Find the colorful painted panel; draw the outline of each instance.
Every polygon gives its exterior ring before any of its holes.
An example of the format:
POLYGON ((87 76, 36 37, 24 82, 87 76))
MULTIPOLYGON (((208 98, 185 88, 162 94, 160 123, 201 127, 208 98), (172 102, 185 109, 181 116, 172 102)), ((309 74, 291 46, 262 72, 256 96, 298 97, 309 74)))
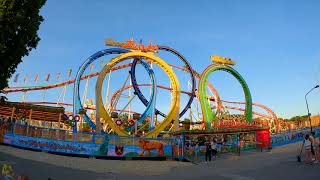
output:
POLYGON ((172 139, 147 139, 133 138, 114 136, 110 136, 106 135, 101 137, 102 141, 98 143, 85 143, 69 141, 63 141, 41 138, 32 137, 10 134, 5 134, 3 137, 3 143, 20 147, 33 149, 38 150, 53 152, 72 154, 76 154, 94 156, 104 156, 127 157, 156 157, 161 156, 172 157, 172 139))
POLYGON ((172 146, 173 140, 171 139, 165 139, 157 138, 159 139, 147 138, 146 139, 140 138, 121 137, 117 136, 110 136, 110 139, 108 149, 108 156, 132 157, 153 157, 164 156, 168 157, 168 156, 172 157, 172 146))
MULTIPOLYGON (((298 142, 303 140, 305 135, 308 134, 310 134, 310 130, 303 130, 305 131, 293 132, 287 132, 280 134, 277 135, 272 137, 271 140, 272 147, 274 147, 288 144, 298 142)), ((316 134, 317 138, 318 137, 320 136, 320 128, 315 128, 314 130, 316 134)))
POLYGON ((81 143, 66 141, 61 141, 46 139, 40 138, 26 137, 28 136, 13 135, 15 136, 11 136, 11 140, 6 142, 9 144, 21 147, 34 149, 39 150, 55 152, 73 154, 91 155, 95 154, 99 154, 100 145, 97 144, 81 143))

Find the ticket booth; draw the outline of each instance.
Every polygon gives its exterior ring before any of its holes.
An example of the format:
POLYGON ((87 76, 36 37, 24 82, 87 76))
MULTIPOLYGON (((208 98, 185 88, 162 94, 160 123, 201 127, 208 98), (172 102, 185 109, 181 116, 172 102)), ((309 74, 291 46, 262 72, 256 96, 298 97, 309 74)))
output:
POLYGON ((263 148, 267 148, 271 147, 270 140, 270 133, 269 129, 265 129, 261 130, 257 130, 256 133, 256 141, 260 143, 260 147, 263 148))

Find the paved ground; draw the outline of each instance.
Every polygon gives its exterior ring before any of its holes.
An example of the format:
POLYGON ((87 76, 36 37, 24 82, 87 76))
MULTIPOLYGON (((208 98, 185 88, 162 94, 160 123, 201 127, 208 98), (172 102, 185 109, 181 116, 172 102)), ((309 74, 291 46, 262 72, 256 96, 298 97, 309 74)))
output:
POLYGON ((320 179, 320 164, 308 165, 304 163, 300 163, 296 162, 296 156, 299 151, 300 144, 293 144, 273 149, 271 152, 248 152, 242 153, 240 157, 228 155, 210 163, 201 163, 197 165, 193 164, 173 161, 127 161, 103 160, 69 157, 54 155, 41 152, 35 152, 18 149, 6 146, 0 146, 0 164, 7 163, 12 164, 16 174, 25 174, 29 176, 29 179, 41 180, 50 177, 53 179, 75 179, 79 180, 84 179, 128 179, 132 180, 137 179, 175 179, 192 179, 245 180, 264 180, 279 179, 283 180, 306 179, 320 179))

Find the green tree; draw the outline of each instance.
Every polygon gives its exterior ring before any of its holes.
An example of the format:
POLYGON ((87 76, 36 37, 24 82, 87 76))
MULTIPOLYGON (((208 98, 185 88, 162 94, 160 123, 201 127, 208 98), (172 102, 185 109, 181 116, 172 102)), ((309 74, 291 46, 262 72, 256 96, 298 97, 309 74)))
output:
POLYGON ((300 121, 307 120, 308 119, 308 115, 305 115, 301 116, 295 116, 289 119, 289 121, 300 121))
POLYGON ((4 88, 8 86, 8 80, 12 75, 15 71, 19 63, 21 63, 24 56, 28 56, 29 52, 36 47, 40 39, 37 33, 39 26, 43 20, 43 17, 39 15, 39 11, 41 7, 45 4, 46 0, 0 0, 0 53, 0 59, 1 63, 0 70, 0 93, 4 88))

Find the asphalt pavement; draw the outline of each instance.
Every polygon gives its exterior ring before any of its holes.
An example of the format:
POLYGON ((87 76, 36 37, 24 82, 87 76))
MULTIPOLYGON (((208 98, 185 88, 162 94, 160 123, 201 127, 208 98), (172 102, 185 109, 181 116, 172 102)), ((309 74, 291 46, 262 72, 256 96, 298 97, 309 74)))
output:
MULTIPOLYGON (((88 179, 103 180, 101 179, 114 180, 131 179, 129 180, 154 179, 176 180, 181 179, 199 179, 203 180, 207 179, 224 180, 292 180, 311 179, 315 180, 320 179, 320 164, 309 165, 304 162, 296 162, 296 156, 299 151, 300 144, 299 143, 276 148, 269 152, 250 151, 241 153, 241 156, 231 155, 223 156, 216 160, 209 163, 191 164, 187 166, 180 166, 172 167, 168 172, 162 171, 157 175, 149 175, 133 173, 129 171, 124 165, 121 171, 113 172, 111 168, 108 172, 100 173, 72 168, 53 165, 48 162, 43 162, 35 161, 15 156, 9 153, 0 152, 0 164, 12 164, 15 174, 26 175, 32 180, 46 180, 50 178, 54 180, 73 179, 77 180, 88 179)), ((131 162, 127 164, 137 164, 138 168, 147 171, 158 166, 150 167, 150 162, 146 163, 139 161, 131 162)), ((116 166, 117 163, 128 163, 125 161, 116 161, 104 160, 106 166, 116 166)), ((55 155, 50 158, 60 158, 55 155)), ((164 163, 170 164, 172 162, 169 161, 164 163)), ((159 163, 156 160, 151 163, 159 163)))
POLYGON ((13 168, 15 176, 20 175, 25 175, 31 180, 45 180, 49 179, 54 180, 74 179, 77 180, 100 179, 116 179, 114 174, 108 173, 110 174, 101 174, 93 172, 73 169, 69 168, 61 167, 56 166, 45 163, 29 160, 18 158, 14 156, 2 153, 0 153, 0 165, 7 164, 11 164, 13 168))

